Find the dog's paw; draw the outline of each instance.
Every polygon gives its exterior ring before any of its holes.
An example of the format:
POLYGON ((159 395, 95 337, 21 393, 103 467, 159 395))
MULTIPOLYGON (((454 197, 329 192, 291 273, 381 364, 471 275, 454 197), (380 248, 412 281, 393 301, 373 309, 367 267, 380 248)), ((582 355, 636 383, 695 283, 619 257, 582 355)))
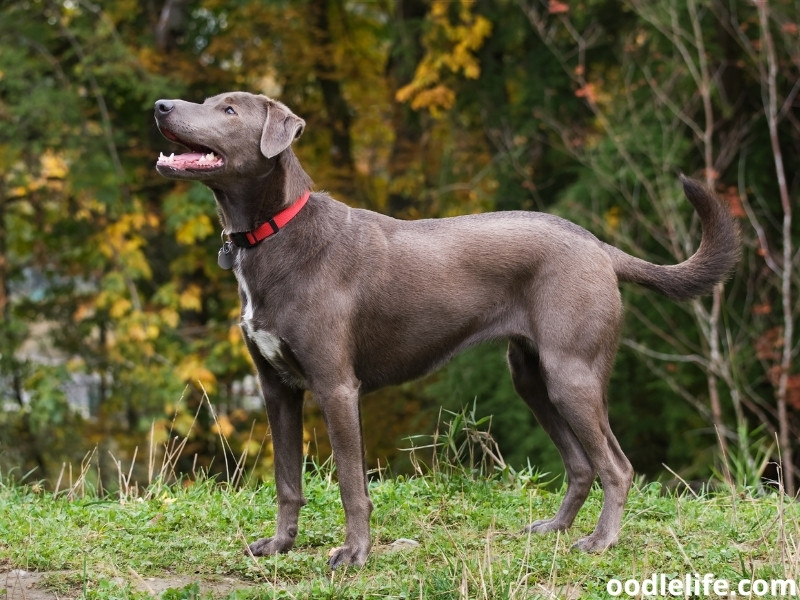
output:
POLYGON ((540 520, 534 522, 526 526, 522 531, 538 534, 542 534, 565 530, 568 529, 569 525, 558 521, 554 518, 550 519, 540 520))
POLYGON ((592 534, 590 535, 579 539, 576 543, 571 546, 573 550, 579 550, 590 553, 599 553, 603 552, 617 543, 617 539, 599 535, 592 534))
POLYGON ((364 566, 370 549, 369 544, 365 545, 346 545, 332 549, 328 554, 329 558, 328 563, 331 569, 336 569, 341 566, 364 566))
POLYGON ((245 552, 246 555, 251 555, 255 557, 271 555, 288 552, 293 546, 295 540, 284 540, 276 536, 269 538, 262 538, 252 543, 245 552))

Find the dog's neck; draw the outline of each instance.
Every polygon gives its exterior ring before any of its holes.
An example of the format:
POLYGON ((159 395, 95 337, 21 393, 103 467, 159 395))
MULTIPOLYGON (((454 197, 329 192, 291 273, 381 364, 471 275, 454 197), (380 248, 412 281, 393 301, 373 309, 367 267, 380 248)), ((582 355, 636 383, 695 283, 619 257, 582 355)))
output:
POLYGON ((217 203, 222 226, 225 233, 253 230, 292 204, 308 190, 312 188, 312 180, 302 168, 290 147, 285 150, 274 159, 263 175, 255 177, 242 177, 220 184, 215 183, 210 185, 217 203))

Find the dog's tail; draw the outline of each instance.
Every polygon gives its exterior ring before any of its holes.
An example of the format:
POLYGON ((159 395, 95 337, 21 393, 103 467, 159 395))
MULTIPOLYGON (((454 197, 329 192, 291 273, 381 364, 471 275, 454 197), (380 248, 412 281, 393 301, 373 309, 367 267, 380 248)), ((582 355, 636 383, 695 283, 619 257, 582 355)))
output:
POLYGON ((710 293, 715 285, 729 276, 737 264, 740 254, 739 228, 727 208, 700 183, 680 175, 685 194, 699 215, 702 229, 702 238, 698 250, 687 260, 675 265, 659 266, 632 256, 610 245, 605 245, 605 249, 610 256, 616 273, 620 281, 636 283, 654 290, 674 300, 686 300, 710 293))

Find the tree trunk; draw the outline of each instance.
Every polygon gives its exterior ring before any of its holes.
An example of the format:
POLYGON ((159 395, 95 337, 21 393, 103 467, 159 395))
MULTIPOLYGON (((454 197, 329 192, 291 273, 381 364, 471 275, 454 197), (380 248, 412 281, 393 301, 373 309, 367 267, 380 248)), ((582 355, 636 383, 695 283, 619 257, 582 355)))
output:
POLYGON ((343 94, 340 75, 333 52, 334 42, 331 30, 330 13, 333 0, 310 0, 309 13, 316 49, 314 56, 314 65, 315 73, 323 97, 327 119, 326 124, 331 133, 331 146, 332 162, 335 166, 336 191, 342 193, 345 198, 353 198, 357 191, 355 183, 355 165, 352 151, 351 134, 351 120, 350 108, 343 94))
MULTIPOLYGON (((388 197, 388 208, 390 213, 396 216, 411 216, 418 197, 408 192, 408 186, 392 186, 391 182, 396 181, 416 169, 421 169, 423 150, 423 127, 420 113, 414 110, 406 103, 394 101, 392 105, 392 129, 395 135, 391 151, 388 169, 390 180, 390 189, 388 197)), ((428 11, 428 4, 421 0, 397 0, 396 5, 395 34, 387 64, 387 74, 393 98, 399 89, 413 79, 416 67, 423 55, 421 40, 421 23, 428 11)))
POLYGON ((12 319, 8 276, 10 271, 6 234, 6 210, 8 201, 4 188, 0 188, 0 314, 4 323, 0 337, 0 377, 6 374, 10 376, 13 396, 19 405, 23 406, 24 402, 21 376, 15 354, 17 344, 12 324, 12 319))

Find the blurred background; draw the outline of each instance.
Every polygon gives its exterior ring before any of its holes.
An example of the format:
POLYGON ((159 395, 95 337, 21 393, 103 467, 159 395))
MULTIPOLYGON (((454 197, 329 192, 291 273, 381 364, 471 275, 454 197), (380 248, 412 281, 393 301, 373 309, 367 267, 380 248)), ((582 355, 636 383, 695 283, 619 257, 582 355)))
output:
MULTIPOLYGON (((679 305, 631 286, 623 288, 627 313, 619 357, 608 394, 613 429, 638 472, 652 479, 706 480, 714 474, 750 485, 781 475, 788 491, 794 492, 800 401, 799 332, 800 226, 791 211, 798 206, 800 147, 800 11, 795 0, 473 0, 233 0, 8 0, 0 4, 0 476, 53 484, 81 470, 108 488, 130 467, 141 469, 177 436, 182 441, 178 472, 230 477, 232 460, 257 477, 270 475, 271 455, 266 417, 238 327, 238 299, 234 276, 215 264, 221 233, 211 192, 199 184, 165 180, 153 170, 157 154, 175 149, 157 133, 151 111, 156 98, 195 100, 237 88, 278 98, 308 122, 295 150, 317 186, 347 203, 404 218, 439 217, 483 211, 518 209, 548 211, 576 221, 606 240, 650 261, 673 264, 694 252, 700 228, 676 178, 680 172, 703 180, 725 200, 742 226, 744 257, 734 278, 708 298, 679 305), (767 463, 781 460, 782 472, 767 463)), ((453 411, 475 404, 478 415, 493 415, 491 429, 508 463, 561 475, 559 456, 511 387, 501 344, 464 353, 436 375, 363 398, 368 464, 408 472, 407 436, 432 433, 442 406, 453 411)), ((309 398, 306 425, 309 452, 323 461, 330 451, 320 416, 309 398)))

